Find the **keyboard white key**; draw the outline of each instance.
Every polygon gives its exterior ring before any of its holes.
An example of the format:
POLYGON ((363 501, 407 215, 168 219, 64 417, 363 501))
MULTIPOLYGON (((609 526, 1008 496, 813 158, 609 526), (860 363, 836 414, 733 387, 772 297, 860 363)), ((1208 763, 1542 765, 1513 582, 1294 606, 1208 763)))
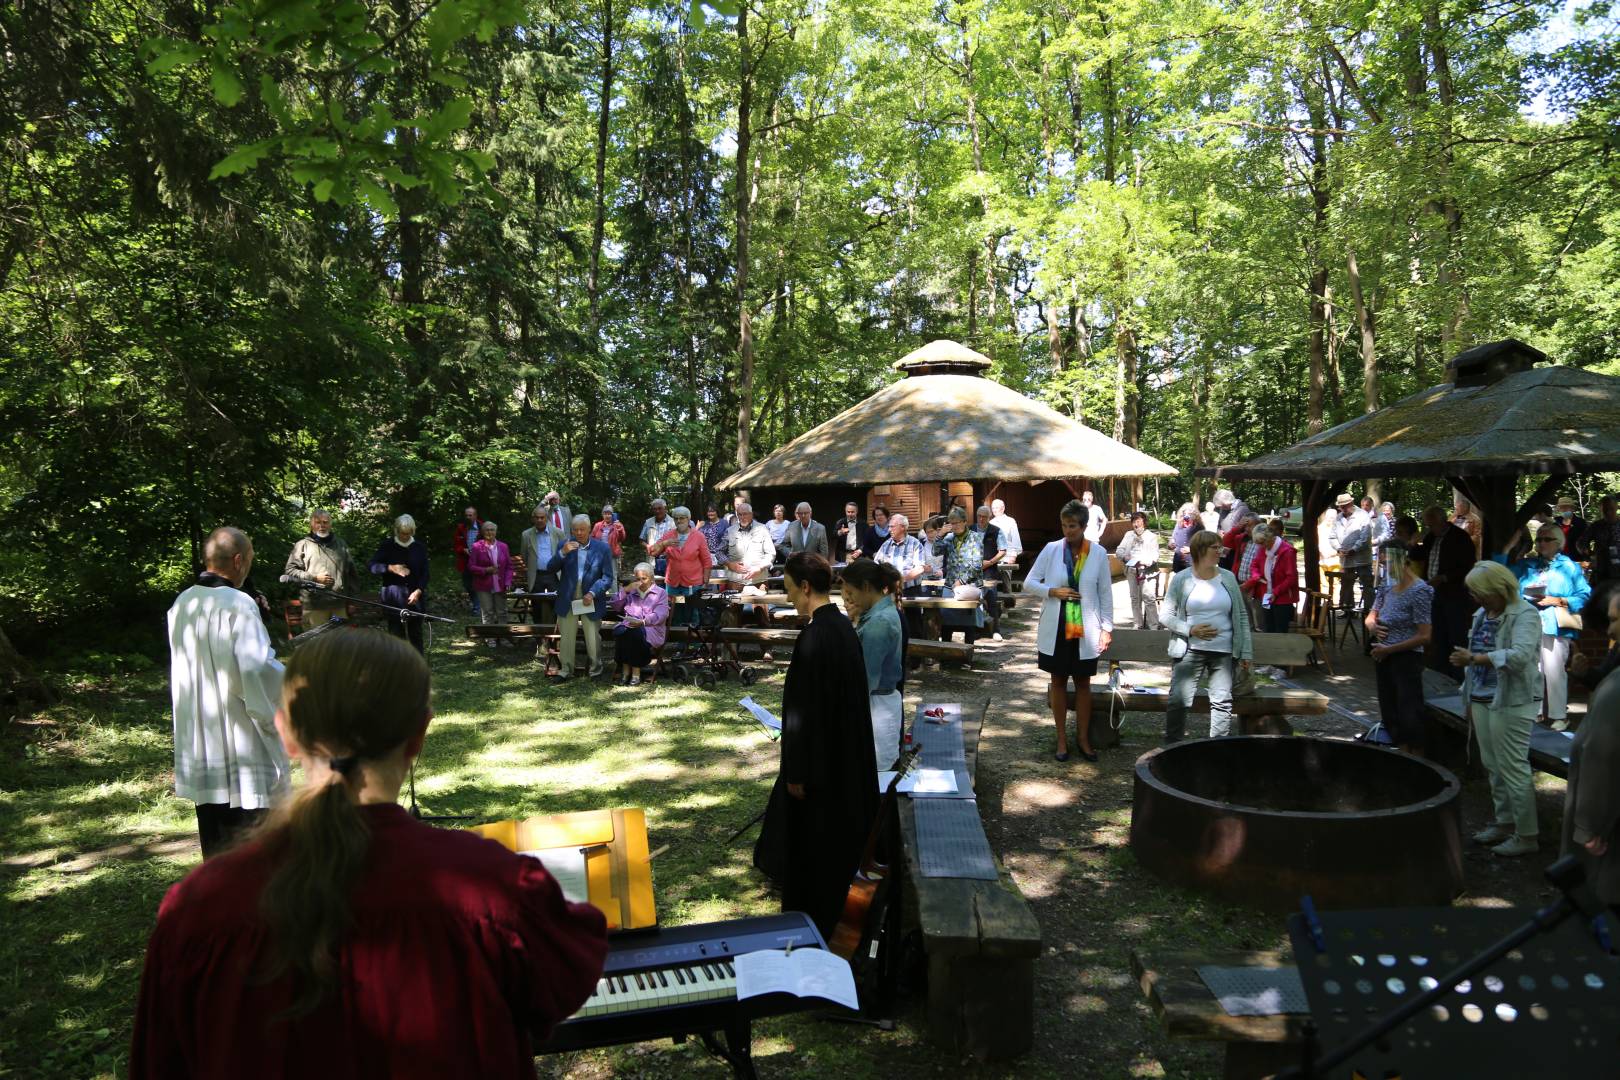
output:
POLYGON ((728 960, 718 960, 620 975, 607 975, 599 980, 595 992, 574 1015, 575 1019, 709 1001, 735 998, 736 982, 735 970, 728 960))

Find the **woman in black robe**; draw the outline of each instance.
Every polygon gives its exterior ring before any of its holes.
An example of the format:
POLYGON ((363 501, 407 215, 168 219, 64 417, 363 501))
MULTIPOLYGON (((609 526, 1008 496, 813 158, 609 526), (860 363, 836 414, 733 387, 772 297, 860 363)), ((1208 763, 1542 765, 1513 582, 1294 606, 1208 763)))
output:
POLYGON ((779 771, 753 858, 756 866, 781 886, 782 910, 807 912, 825 938, 835 928, 879 807, 866 675, 859 639, 849 619, 830 601, 831 567, 820 555, 799 552, 786 562, 785 585, 797 611, 810 619, 799 634, 784 686, 779 771))

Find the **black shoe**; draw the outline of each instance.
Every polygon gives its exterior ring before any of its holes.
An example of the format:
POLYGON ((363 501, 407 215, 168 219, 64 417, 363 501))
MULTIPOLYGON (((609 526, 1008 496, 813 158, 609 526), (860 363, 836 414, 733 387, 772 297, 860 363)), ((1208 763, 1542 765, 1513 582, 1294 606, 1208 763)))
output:
POLYGON ((1089 762, 1095 763, 1099 761, 1099 754, 1094 751, 1087 751, 1082 749, 1077 751, 1078 755, 1083 759, 1089 762))

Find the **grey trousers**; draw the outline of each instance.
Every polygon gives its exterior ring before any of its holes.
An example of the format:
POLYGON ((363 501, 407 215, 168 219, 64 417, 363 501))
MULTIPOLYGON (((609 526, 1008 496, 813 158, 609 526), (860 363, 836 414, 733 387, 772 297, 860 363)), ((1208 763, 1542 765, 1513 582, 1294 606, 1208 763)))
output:
POLYGON ((1157 589, 1158 574, 1155 567, 1145 577, 1139 576, 1133 567, 1126 570, 1126 577, 1133 617, 1133 625, 1138 629, 1157 629, 1159 625, 1157 589))
POLYGON ((1236 663, 1232 654, 1211 652, 1190 649, 1183 657, 1173 663, 1169 703, 1166 715, 1165 743, 1176 743, 1185 737, 1186 716, 1193 703, 1200 680, 1207 677, 1210 703, 1210 737, 1222 737, 1230 734, 1236 663))

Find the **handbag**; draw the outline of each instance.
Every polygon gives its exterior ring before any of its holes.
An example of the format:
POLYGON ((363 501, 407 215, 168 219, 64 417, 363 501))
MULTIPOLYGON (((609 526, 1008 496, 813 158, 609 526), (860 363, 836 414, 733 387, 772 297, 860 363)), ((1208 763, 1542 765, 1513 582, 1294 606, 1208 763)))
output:
POLYGON ((1178 660, 1186 655, 1189 649, 1189 642, 1186 637, 1172 632, 1167 645, 1167 653, 1170 659, 1178 660))
POLYGON ((1555 622, 1558 629, 1564 629, 1573 630, 1578 632, 1584 630, 1584 623, 1583 618, 1580 614, 1571 612, 1565 607, 1561 606, 1554 608, 1555 622))

